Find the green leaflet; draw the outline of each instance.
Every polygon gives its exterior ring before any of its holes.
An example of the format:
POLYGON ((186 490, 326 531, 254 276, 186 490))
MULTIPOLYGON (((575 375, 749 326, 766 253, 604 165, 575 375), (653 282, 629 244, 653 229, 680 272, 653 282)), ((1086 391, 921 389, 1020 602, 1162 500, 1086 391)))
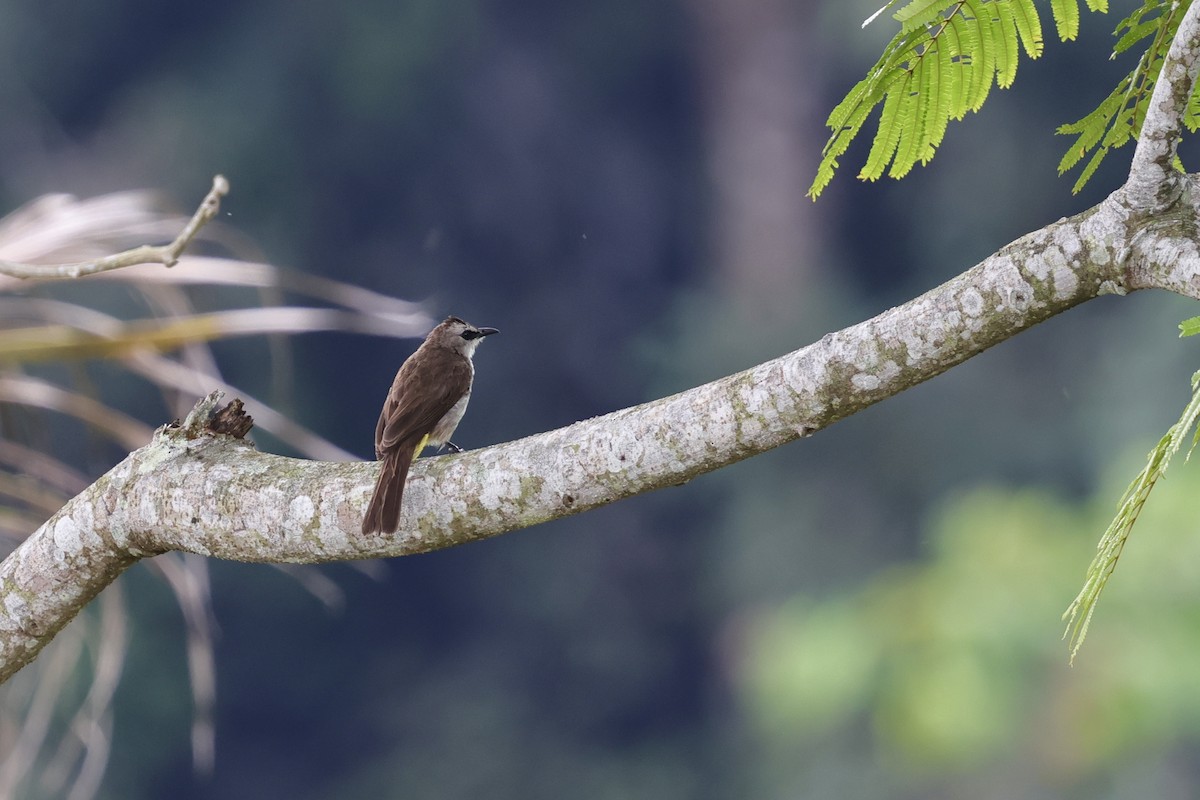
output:
POLYGON ((1143 4, 1120 22, 1114 32, 1119 38, 1114 48, 1114 53, 1123 53, 1134 43, 1147 35, 1147 31, 1141 30, 1146 23, 1150 23, 1150 30, 1156 30, 1163 11, 1168 10, 1171 4, 1171 0, 1144 0, 1143 4), (1130 35, 1135 29, 1139 31, 1136 35, 1130 35))
POLYGON ((1062 41, 1068 41, 1076 39, 1078 35, 1080 20, 1080 13, 1077 0, 1052 0, 1051 5, 1059 37, 1062 41))
MULTIPOLYGON (((1191 379, 1192 397, 1178 421, 1172 425, 1148 455, 1146 464, 1124 493, 1117 512, 1097 546, 1098 551, 1087 571, 1084 586, 1063 615, 1068 624, 1063 638, 1069 637, 1069 651, 1072 662, 1082 645, 1099 599, 1115 569, 1133 527, 1158 480, 1164 476, 1172 458, 1190 437, 1187 459, 1200 441, 1200 372, 1196 372, 1191 379)), ((1180 323, 1181 338, 1200 334, 1200 317, 1193 317, 1180 323)))
POLYGON ((1200 127, 1200 93, 1196 93, 1190 98, 1187 110, 1184 119, 1184 125, 1190 132, 1195 133, 1200 127))
POLYGON ((1114 46, 1114 53, 1123 53, 1139 41, 1157 32, 1161 24, 1161 17, 1143 21, 1127 29, 1114 46))
MULTIPOLYGON (((904 177, 917 163, 929 163, 946 134, 948 123, 982 107, 993 85, 1008 88, 1015 78, 1021 50, 1030 58, 1037 58, 1043 51, 1043 34, 1040 17, 1033 0, 890 0, 866 22, 871 22, 884 11, 899 6, 893 15, 901 28, 869 72, 832 111, 826 125, 833 131, 823 150, 821 162, 808 193, 814 200, 832 180, 846 151, 876 107, 882 107, 871 148, 858 178, 875 181, 886 172, 892 178, 904 177)), ((1079 0, 1050 0, 1059 38, 1068 39, 1077 35, 1079 24, 1079 0)), ((1091 11, 1106 11, 1108 0, 1085 0, 1091 11)))
MULTIPOLYGON (((929 94, 932 99, 927 122, 928 138, 930 142, 940 142, 944 139, 949 119, 953 116, 956 108, 961 107, 964 81, 954 79, 955 60, 962 56, 958 36, 948 24, 939 38, 936 53, 936 68, 931 77, 929 94), (942 82, 950 83, 949 87, 943 91, 942 82)), ((927 146, 921 157, 921 164, 926 164, 933 158, 936 146, 927 146)))
POLYGON ((1016 28, 1011 9, 1011 3, 997 2, 983 7, 996 15, 996 20, 999 24, 1000 34, 997 38, 996 59, 996 84, 1001 88, 1009 88, 1015 79, 1019 55, 1016 28))
POLYGON ((1043 52, 1043 38, 1040 20, 1033 6, 1020 3, 1007 3, 999 6, 1011 14, 1015 24, 1016 31, 1020 38, 1022 46, 1029 57, 1036 60, 1043 52))
MULTIPOLYGON (((815 199, 834 178, 839 162, 876 107, 882 106, 873 144, 859 178, 873 181, 886 173, 895 179, 905 176, 917 162, 927 164, 944 138, 949 122, 981 108, 993 85, 1006 89, 1015 79, 1021 50, 1034 59, 1043 51, 1043 30, 1033 0, 889 0, 866 23, 892 8, 901 28, 871 71, 832 112, 826 124, 832 131, 808 194, 815 199)), ((1080 192, 1110 151, 1136 139, 1155 82, 1176 29, 1191 0, 1144 0, 1115 29, 1114 56, 1139 46, 1145 49, 1133 69, 1094 111, 1078 121, 1058 128, 1058 133, 1076 136, 1059 163, 1060 175, 1087 160, 1072 190, 1080 192)), ((1080 0, 1048 0, 1060 40, 1077 39, 1080 25, 1080 0)), ((1200 93, 1192 96, 1183 124, 1191 132, 1200 131, 1200 93)), ((1108 0, 1084 0, 1090 12, 1107 12, 1108 0)))
POLYGON ((890 177, 897 179, 902 178, 918 160, 928 161, 940 140, 934 141, 930 123, 936 112, 937 94, 941 84, 939 79, 941 58, 936 57, 936 53, 943 46, 939 39, 928 45, 922 55, 922 69, 911 72, 910 84, 913 90, 908 96, 911 108, 903 117, 915 119, 917 124, 914 132, 906 136, 906 131, 902 128, 895 156, 888 173, 890 177))
POLYGON ((970 111, 977 111, 984 103, 991 89, 996 68, 995 49, 991 36, 980 36, 980 29, 976 19, 967 20, 963 17, 963 27, 966 32, 963 37, 963 41, 975 45, 972 49, 963 49, 972 65, 971 77, 967 104, 970 111))
POLYGON ((867 180, 874 180, 881 176, 888 163, 892 160, 901 137, 903 121, 908 115, 901 115, 901 109, 911 105, 912 93, 906 90, 909 80, 901 80, 899 89, 894 88, 888 92, 884 105, 880 123, 865 165, 858 177, 867 180))
MULTIPOLYGON (((1086 574, 1084 586, 1063 615, 1068 624, 1063 638, 1069 637, 1069 651, 1072 662, 1082 645, 1086 635, 1099 598, 1115 569, 1133 526, 1156 483, 1165 473, 1172 457, 1190 437, 1191 441, 1188 457, 1200 439, 1197 423, 1200 419, 1200 371, 1192 377, 1192 397, 1180 418, 1167 432, 1149 454, 1146 465, 1125 491, 1116 515, 1098 543, 1098 551, 1086 574)), ((1189 335, 1187 326, 1195 320, 1190 320, 1180 325, 1184 335, 1189 335)), ((1200 330, 1200 326, 1191 325, 1190 329, 1200 330)))
MULTIPOLYGON (((1109 151, 1136 139, 1156 80, 1180 20, 1190 4, 1190 0, 1143 0, 1142 4, 1118 24, 1114 32, 1117 40, 1113 48, 1114 57, 1149 39, 1145 49, 1134 68, 1102 102, 1097 109, 1075 123, 1060 126, 1057 133, 1077 136, 1059 163, 1059 173, 1063 174, 1077 164, 1091 151, 1091 157, 1073 186, 1073 192, 1078 193, 1092 176, 1109 151)), ((1200 103, 1193 94, 1183 124, 1194 132, 1200 124, 1200 103)))
POLYGON ((939 18, 947 5, 945 0, 913 0, 896 12, 894 16, 902 25, 901 32, 908 32, 935 21, 939 18))
POLYGON ((1182 321, 1179 325, 1181 338, 1188 337, 1200 334, 1200 317, 1193 317, 1182 321))

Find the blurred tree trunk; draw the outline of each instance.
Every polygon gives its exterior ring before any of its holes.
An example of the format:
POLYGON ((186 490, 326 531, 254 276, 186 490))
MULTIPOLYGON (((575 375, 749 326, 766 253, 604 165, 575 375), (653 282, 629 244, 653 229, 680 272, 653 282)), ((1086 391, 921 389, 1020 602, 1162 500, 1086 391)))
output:
POLYGON ((794 0, 743 0, 735 4, 718 0, 690 0, 690 7, 697 25, 697 52, 702 83, 713 223, 710 254, 717 289, 740 305, 775 314, 795 314, 795 300, 814 277, 814 253, 820 250, 816 207, 805 195, 814 157, 824 143, 815 139, 813 120, 820 117, 812 81, 803 80, 809 61, 813 60, 812 25, 801 24, 804 11, 794 0))

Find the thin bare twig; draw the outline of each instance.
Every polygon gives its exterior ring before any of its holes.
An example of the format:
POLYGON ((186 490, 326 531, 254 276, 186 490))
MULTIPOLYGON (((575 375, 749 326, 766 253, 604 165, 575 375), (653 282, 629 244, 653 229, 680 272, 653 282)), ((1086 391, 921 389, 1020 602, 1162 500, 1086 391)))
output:
POLYGON ((0 260, 0 273, 21 279, 69 279, 135 265, 153 263, 170 267, 177 263, 182 253, 204 225, 211 221, 219 213, 220 199, 229 192, 229 183, 222 175, 216 175, 212 187, 179 235, 170 244, 158 246, 145 245, 90 261, 65 264, 38 265, 0 260))

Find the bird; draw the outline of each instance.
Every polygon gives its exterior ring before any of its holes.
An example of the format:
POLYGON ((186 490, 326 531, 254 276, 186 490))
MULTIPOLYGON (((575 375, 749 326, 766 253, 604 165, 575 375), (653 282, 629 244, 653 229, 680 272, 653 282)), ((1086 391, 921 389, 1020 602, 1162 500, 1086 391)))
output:
POLYGON ((376 428, 375 453, 382 466, 362 523, 363 534, 393 533, 398 530, 404 486, 411 463, 426 446, 446 447, 455 453, 462 450, 449 440, 464 415, 470 397, 474 375, 473 354, 483 338, 499 332, 496 328, 475 326, 455 316, 449 316, 429 333, 422 344, 399 368, 383 406, 376 428))

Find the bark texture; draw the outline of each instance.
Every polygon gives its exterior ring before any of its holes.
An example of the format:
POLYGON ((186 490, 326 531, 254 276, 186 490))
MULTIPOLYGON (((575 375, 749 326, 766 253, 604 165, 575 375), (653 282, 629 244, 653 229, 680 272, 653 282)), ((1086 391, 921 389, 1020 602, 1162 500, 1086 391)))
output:
POLYGON ((1200 4, 1193 4, 1182 22, 1151 103, 1126 185, 1095 207, 1024 236, 952 280, 906 303, 779 358, 679 394, 521 440, 463 454, 418 460, 407 483, 400 533, 363 538, 358 529, 378 468, 377 464, 304 461, 260 453, 235 435, 213 431, 219 396, 203 399, 183 426, 168 426, 53 516, 0 565, 0 681, 22 668, 95 595, 138 559, 173 550, 244 561, 309 563, 406 555, 471 542, 672 485, 808 435, 930 378, 1054 315, 1101 295, 1157 287, 1200 299, 1200 183, 1171 167, 1188 98, 1200 63, 1200 4))

